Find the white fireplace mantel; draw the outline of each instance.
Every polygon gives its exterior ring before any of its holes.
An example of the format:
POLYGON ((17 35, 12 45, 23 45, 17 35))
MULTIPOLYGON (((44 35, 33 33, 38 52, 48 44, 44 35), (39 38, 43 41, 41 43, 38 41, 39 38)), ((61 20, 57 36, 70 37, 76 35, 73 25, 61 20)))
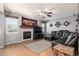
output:
POLYGON ((23 39, 26 40, 33 40, 33 29, 32 28, 28 28, 26 29, 22 29, 22 40, 23 38, 23 32, 26 31, 30 31, 31 33, 31 38, 27 39, 23 39))

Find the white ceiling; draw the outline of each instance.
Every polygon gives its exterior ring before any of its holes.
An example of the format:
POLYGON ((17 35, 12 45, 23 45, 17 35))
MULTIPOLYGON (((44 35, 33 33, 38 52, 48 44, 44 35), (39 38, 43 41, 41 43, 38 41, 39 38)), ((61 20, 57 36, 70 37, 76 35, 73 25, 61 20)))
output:
POLYGON ((8 3, 6 4, 5 5, 6 8, 4 9, 7 9, 12 12, 17 13, 24 15, 29 18, 33 18, 34 19, 39 20, 42 18, 38 17, 39 13, 39 10, 47 9, 51 9, 52 8, 58 11, 54 14, 53 14, 51 18, 46 18, 46 20, 47 20, 51 19, 49 20, 54 19, 67 16, 78 13, 78 4, 76 3, 23 3, 9 4, 8 3))

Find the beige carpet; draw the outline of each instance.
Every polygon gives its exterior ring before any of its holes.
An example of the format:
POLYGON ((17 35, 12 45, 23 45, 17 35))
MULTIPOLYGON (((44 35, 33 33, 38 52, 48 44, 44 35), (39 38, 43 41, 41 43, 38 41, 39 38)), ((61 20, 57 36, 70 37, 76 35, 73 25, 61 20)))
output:
POLYGON ((33 51, 35 52, 39 52, 38 53, 43 51, 51 47, 51 42, 46 40, 42 40, 34 42, 27 44, 26 43, 26 47, 27 47, 33 51))

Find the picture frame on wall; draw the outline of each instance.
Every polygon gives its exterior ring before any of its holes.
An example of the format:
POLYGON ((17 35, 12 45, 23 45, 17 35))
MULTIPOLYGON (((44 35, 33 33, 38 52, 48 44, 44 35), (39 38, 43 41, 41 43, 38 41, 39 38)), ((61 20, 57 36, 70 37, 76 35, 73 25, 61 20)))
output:
POLYGON ((30 28, 28 27, 32 28, 36 26, 37 26, 37 21, 35 20, 23 17, 22 16, 22 21, 21 28, 30 28))

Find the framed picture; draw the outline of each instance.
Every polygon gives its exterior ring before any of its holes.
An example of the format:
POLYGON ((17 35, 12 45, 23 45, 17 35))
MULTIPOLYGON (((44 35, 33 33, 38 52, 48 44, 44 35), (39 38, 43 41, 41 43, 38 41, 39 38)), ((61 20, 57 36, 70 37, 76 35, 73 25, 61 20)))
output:
POLYGON ((37 26, 37 21, 35 20, 22 17, 22 23, 21 27, 32 27, 37 26))

